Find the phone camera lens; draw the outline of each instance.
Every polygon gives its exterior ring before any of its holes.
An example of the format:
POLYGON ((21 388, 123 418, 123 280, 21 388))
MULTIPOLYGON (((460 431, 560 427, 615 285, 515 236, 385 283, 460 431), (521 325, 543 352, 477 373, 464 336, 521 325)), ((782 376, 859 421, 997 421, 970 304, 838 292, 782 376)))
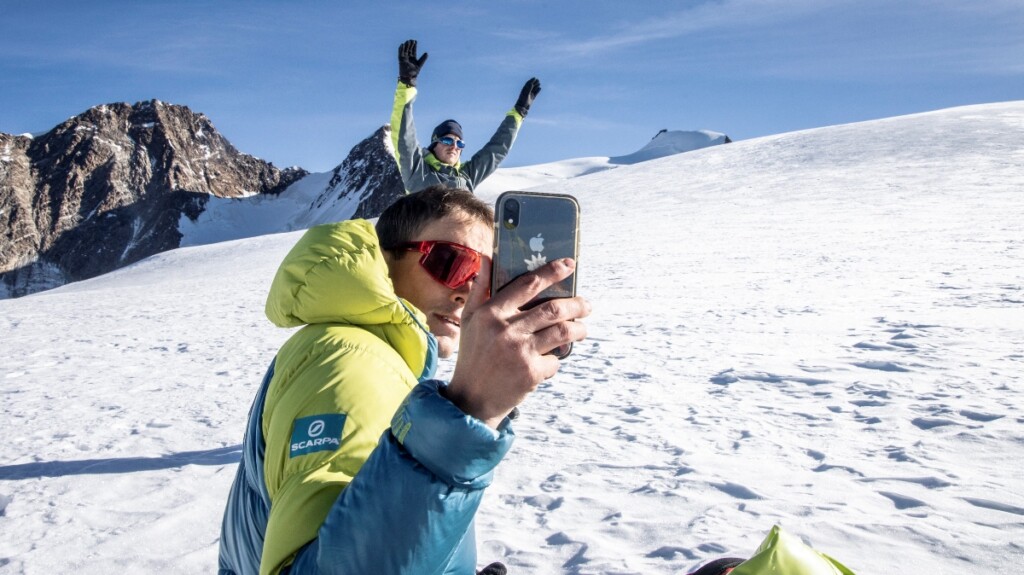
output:
POLYGON ((520 216, 520 205, 518 201, 514 199, 508 199, 504 204, 504 226, 508 229, 514 229, 518 227, 520 216))

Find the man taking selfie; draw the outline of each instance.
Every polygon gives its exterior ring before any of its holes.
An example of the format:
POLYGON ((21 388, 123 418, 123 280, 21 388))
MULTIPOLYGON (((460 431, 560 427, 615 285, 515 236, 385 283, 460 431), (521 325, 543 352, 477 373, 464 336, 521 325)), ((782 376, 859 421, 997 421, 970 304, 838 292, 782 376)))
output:
MULTIPOLYGON (((579 320, 589 315, 590 303, 579 297, 554 300, 523 312, 519 309, 543 289, 575 273, 573 260, 558 260, 519 278, 489 299, 493 212, 469 192, 437 186, 401 198, 381 215, 375 228, 362 219, 311 227, 284 259, 271 285, 265 312, 277 326, 302 327, 283 345, 267 373, 251 409, 243 443, 243 454, 225 511, 219 557, 220 574, 476 574, 474 517, 484 490, 513 440, 509 414, 539 383, 557 373, 559 360, 545 352, 585 337, 586 327, 579 320), (434 379, 436 361, 459 350, 451 382, 434 379)), ((505 573, 499 563, 484 572, 505 573)))
POLYGON ((396 90, 391 120, 391 136, 396 158, 406 191, 410 193, 437 184, 474 191, 477 185, 494 172, 510 151, 521 125, 540 89, 540 81, 533 77, 526 82, 513 108, 507 114, 490 140, 467 162, 461 162, 462 152, 466 145, 461 124, 451 119, 444 121, 433 130, 428 148, 422 148, 419 143, 413 118, 413 104, 417 94, 417 77, 428 56, 426 52, 417 58, 417 42, 409 39, 399 47, 399 82, 396 90))

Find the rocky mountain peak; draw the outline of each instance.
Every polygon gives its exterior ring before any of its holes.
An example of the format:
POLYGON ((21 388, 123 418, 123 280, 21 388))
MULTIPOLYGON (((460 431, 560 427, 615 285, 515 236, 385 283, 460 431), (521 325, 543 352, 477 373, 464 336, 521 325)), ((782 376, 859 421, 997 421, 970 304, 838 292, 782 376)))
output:
POLYGON ((297 169, 281 170, 269 163, 238 151, 219 133, 207 117, 182 106, 151 100, 134 104, 118 103, 96 106, 64 122, 37 138, 0 134, 0 223, 6 224, 0 234, 0 278, 10 295, 19 295, 102 274, 158 252, 178 247, 181 236, 176 227, 181 215, 195 219, 211 196, 228 198, 277 193, 307 173, 297 169))
POLYGON ((394 158, 394 154, 390 142, 390 127, 386 125, 377 129, 374 134, 362 141, 354 147, 344 161, 335 168, 331 179, 325 189, 313 204, 314 209, 341 198, 345 198, 355 211, 346 217, 359 218, 373 218, 379 216, 382 211, 406 192, 394 158))

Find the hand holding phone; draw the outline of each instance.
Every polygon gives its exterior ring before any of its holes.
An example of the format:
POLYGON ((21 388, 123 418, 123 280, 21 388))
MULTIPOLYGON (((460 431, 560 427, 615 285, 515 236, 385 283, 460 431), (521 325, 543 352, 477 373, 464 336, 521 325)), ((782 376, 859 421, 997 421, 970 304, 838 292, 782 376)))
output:
MULTIPOLYGON (((545 289, 570 277, 575 271, 575 260, 558 259, 534 271, 536 278, 521 278, 514 280, 500 292, 488 297, 488 281, 474 282, 462 318, 462 333, 456 367, 444 395, 464 412, 497 429, 504 418, 545 380, 555 375, 562 363, 549 350, 586 337, 586 325, 581 320, 590 315, 590 304, 583 297, 561 298, 549 302, 545 308, 522 309, 545 289)), ((490 273, 490 262, 485 260, 480 273, 490 273)))
MULTIPOLYGON (((569 195, 510 191, 500 195, 495 206, 495 240, 492 271, 492 292, 496 294, 516 278, 526 273, 531 272, 550 262, 563 258, 572 258, 578 265, 579 247, 579 205, 575 198, 569 195)), ((527 303, 522 309, 528 309, 553 298, 570 298, 575 296, 577 272, 548 287, 527 303)), ((553 349, 551 354, 564 359, 571 353, 572 343, 553 349)))

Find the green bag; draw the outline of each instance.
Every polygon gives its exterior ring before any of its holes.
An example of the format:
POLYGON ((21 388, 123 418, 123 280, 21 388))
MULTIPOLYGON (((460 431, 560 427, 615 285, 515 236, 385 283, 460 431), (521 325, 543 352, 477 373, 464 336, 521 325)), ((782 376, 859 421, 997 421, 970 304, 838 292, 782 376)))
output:
POLYGON ((733 568, 729 575, 855 575, 852 571, 827 555, 814 550, 795 537, 785 532, 776 524, 757 550, 755 555, 733 568))

